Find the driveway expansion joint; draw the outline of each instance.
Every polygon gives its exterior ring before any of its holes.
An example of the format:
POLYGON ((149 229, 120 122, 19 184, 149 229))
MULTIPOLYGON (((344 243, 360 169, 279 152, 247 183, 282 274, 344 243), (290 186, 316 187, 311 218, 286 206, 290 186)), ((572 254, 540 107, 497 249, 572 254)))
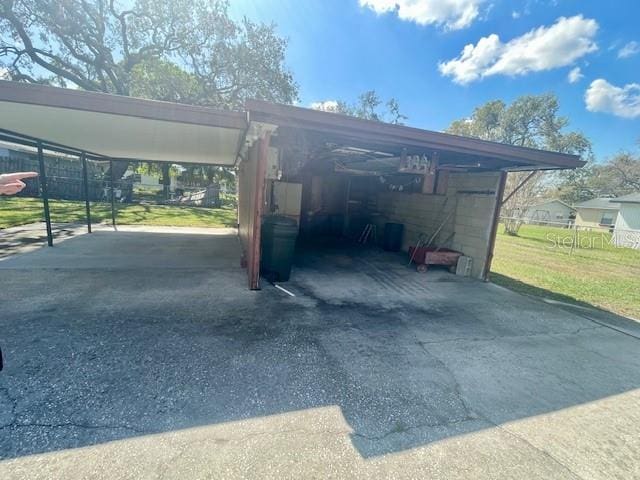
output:
POLYGON ((574 478, 577 480, 585 480, 585 478, 581 476, 576 473, 564 463, 547 451, 533 444, 525 438, 508 429, 506 426, 502 425, 492 422, 488 419, 485 420, 490 423, 500 430, 511 436, 516 439, 523 442, 527 445, 565 470, 574 478))

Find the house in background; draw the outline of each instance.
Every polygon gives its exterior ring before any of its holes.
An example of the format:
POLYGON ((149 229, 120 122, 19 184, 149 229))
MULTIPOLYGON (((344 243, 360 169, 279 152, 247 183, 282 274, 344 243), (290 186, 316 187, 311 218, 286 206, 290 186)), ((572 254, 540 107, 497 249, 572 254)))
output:
MULTIPOLYGON (((149 191, 160 192, 163 190, 164 186, 162 182, 162 178, 160 174, 146 173, 136 173, 133 169, 129 168, 122 177, 133 182, 134 187, 142 188, 149 191)), ((169 191, 172 192, 181 187, 177 179, 173 176, 170 176, 170 182, 169 191)))
POLYGON ((640 249, 640 193, 635 193, 614 199, 619 203, 619 212, 615 223, 613 240, 616 246, 640 249))
POLYGON ((579 203, 575 205, 576 213, 575 225, 581 227, 601 227, 610 228, 615 224, 620 206, 616 199, 607 198, 603 197, 599 197, 579 203))
POLYGON ((566 226, 570 225, 575 217, 575 209, 569 205, 560 200, 554 199, 530 207, 526 212, 524 217, 528 223, 533 223, 548 224, 560 226, 566 226))

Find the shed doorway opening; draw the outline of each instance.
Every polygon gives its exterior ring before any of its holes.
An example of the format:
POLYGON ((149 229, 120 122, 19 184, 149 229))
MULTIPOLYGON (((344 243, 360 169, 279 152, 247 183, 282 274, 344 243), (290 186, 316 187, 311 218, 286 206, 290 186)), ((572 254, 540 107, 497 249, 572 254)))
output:
POLYGON ((412 150, 399 146, 380 146, 376 148, 326 142, 306 157, 280 137, 274 143, 281 148, 271 148, 270 159, 267 163, 266 204, 265 214, 283 215, 296 221, 299 226, 297 265, 304 265, 306 255, 316 255, 324 249, 358 257, 369 252, 375 255, 382 251, 396 253, 385 257, 389 261, 422 271, 439 266, 455 271, 460 257, 466 257, 466 275, 483 278, 490 242, 493 220, 502 171, 472 171, 460 167, 440 166, 440 155, 438 151, 412 150))

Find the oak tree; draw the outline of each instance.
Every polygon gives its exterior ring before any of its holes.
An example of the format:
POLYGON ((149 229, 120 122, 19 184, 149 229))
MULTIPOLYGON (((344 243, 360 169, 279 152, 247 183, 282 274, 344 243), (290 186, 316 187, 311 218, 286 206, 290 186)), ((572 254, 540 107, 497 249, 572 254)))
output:
POLYGON ((0 66, 12 80, 72 87, 92 91, 141 96, 228 108, 241 108, 244 99, 250 97, 291 104, 297 97, 297 86, 284 64, 286 41, 277 35, 274 25, 255 23, 245 19, 237 22, 230 17, 228 1, 222 0, 0 0, 0 66))
MULTIPOLYGON (((528 95, 519 97, 509 105, 500 100, 491 101, 475 109, 471 116, 460 120, 454 121, 447 130, 448 133, 478 138, 513 145, 579 155, 587 159, 591 158, 591 143, 581 132, 564 131, 570 121, 565 117, 559 115, 559 104, 556 96, 552 94, 543 95, 528 95)), ((504 226, 508 233, 517 234, 520 226, 523 222, 526 211, 536 202, 547 187, 550 178, 543 173, 536 173, 503 207, 504 226)), ((508 174, 506 189, 507 194, 515 189, 527 176, 529 172, 517 172, 508 174)))

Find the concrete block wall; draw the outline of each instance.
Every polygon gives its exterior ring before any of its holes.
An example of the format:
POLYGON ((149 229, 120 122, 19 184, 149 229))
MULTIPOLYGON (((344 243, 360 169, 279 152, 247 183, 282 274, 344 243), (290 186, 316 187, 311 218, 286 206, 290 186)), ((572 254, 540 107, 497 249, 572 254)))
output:
POLYGON ((461 251, 466 255, 473 258, 472 277, 481 278, 485 265, 491 239, 491 229, 496 200, 495 193, 499 185, 500 173, 495 171, 490 173, 464 174, 458 174, 454 176, 454 181, 449 187, 455 189, 457 198, 457 205, 454 228, 455 232, 452 248, 461 251))
POLYGON ((409 245, 415 244, 420 233, 425 233, 428 239, 444 220, 449 218, 433 243, 458 250, 473 258, 472 277, 481 278, 490 244, 491 225, 495 204, 495 194, 500 176, 500 172, 482 173, 451 173, 446 195, 427 195, 418 193, 410 194, 399 192, 381 192, 377 196, 374 210, 381 214, 379 230, 382 234, 383 222, 395 222, 404 224, 403 250, 408 250, 409 245))
POLYGON ((404 223, 404 229, 402 249, 407 252, 409 245, 415 245, 421 233, 427 234, 427 239, 436 231, 439 225, 449 217, 446 223, 433 243, 443 242, 452 235, 455 219, 455 213, 449 214, 456 211, 456 196, 434 195, 427 195, 418 193, 385 192, 378 194, 376 211, 382 215, 378 229, 381 239, 385 222, 404 223))

